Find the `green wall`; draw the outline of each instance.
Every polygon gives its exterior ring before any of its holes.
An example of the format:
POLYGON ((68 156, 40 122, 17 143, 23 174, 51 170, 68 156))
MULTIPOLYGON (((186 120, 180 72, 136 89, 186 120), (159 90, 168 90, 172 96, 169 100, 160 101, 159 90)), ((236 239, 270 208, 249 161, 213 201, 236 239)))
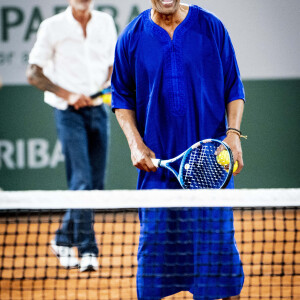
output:
MULTIPOLYGON (((245 167, 242 173, 236 177, 236 188, 255 188, 300 187, 300 166, 298 150, 300 146, 299 132, 300 118, 300 79, 296 80, 258 80, 244 81, 247 99, 242 128, 243 134, 248 135, 248 140, 242 140, 245 167)), ((43 93, 34 88, 29 86, 7 86, 0 89, 0 146, 0 187, 4 190, 47 190, 66 189, 66 184, 64 172, 64 163, 58 160, 55 154, 56 133, 54 125, 52 108, 43 103, 43 93), (48 141, 47 153, 50 163, 41 168, 37 166, 32 167, 28 161, 28 144, 31 139, 42 139, 48 141), (8 142, 13 147, 9 153, 5 146, 8 142), (7 165, 8 160, 13 164, 7 165)), ((127 143, 112 113, 110 113, 111 119, 111 146, 109 152, 109 163, 107 181, 107 189, 135 189, 137 171, 131 164, 127 143)), ((38 153, 35 159, 39 160, 38 153)))
POLYGON ((242 129, 243 133, 248 135, 248 139, 242 141, 243 148, 245 168, 241 174, 237 177, 236 183, 238 188, 285 188, 300 187, 300 163, 298 151, 300 144, 300 79, 296 80, 262 80, 244 81, 247 101, 243 120, 242 129))

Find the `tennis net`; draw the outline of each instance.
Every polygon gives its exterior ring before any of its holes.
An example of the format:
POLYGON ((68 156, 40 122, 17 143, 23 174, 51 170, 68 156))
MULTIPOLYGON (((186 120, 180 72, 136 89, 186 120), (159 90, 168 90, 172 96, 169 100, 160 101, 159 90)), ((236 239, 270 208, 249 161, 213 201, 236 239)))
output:
POLYGON ((300 189, 270 189, 242 190, 198 190, 98 191, 48 191, 0 192, 0 299, 78 299, 124 300, 137 299, 137 290, 142 300, 175 299, 193 299, 193 292, 196 299, 218 299, 226 296, 226 290, 238 290, 234 285, 243 285, 239 299, 300 299, 300 189), (66 209, 71 209, 94 212, 94 231, 99 252, 98 259, 99 269, 94 272, 82 272, 78 269, 64 269, 49 249, 56 230, 62 226, 66 209), (234 233, 238 253, 229 245, 234 233), (243 265, 241 273, 239 257, 243 265), (137 211, 142 206, 144 211, 137 211))

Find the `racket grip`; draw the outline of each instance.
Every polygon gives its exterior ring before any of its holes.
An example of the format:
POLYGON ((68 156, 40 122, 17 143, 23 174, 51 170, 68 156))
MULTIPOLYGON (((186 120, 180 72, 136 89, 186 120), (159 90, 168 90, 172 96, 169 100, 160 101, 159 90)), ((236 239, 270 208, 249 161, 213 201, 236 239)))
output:
POLYGON ((160 166, 160 161, 162 160, 158 159, 155 159, 151 158, 152 162, 156 168, 159 168, 160 166))
POLYGON ((90 95, 91 98, 94 99, 98 97, 103 95, 110 94, 111 92, 111 87, 108 87, 94 94, 90 95))
POLYGON ((103 91, 100 91, 96 93, 91 95, 90 96, 91 99, 94 99, 98 97, 103 95, 103 91))

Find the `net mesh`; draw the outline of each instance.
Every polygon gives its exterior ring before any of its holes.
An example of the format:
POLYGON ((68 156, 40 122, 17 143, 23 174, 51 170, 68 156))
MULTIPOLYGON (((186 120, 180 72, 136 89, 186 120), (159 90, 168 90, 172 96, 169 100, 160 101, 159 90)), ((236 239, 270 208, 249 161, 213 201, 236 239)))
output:
MULTIPOLYGON (((200 256, 207 245, 218 244, 218 248, 208 248, 213 250, 222 248, 217 256, 224 256, 223 241, 215 238, 215 234, 225 236, 232 231, 224 228, 224 220, 215 211, 232 211, 227 207, 233 207, 233 219, 236 243, 243 266, 245 277, 240 299, 300 299, 300 213, 299 209, 300 189, 282 190, 268 190, 206 191, 189 192, 175 191, 115 191, 82 193, 78 192, 0 192, 0 299, 99 299, 103 300, 130 299, 137 299, 137 254, 141 230, 137 206, 139 200, 144 208, 145 216, 157 216, 142 221, 152 235, 160 235, 166 232, 180 234, 184 239, 173 239, 169 249, 164 243, 158 245, 153 243, 153 249, 157 249, 157 253, 149 253, 149 256, 162 256, 161 246, 173 253, 172 259, 165 257, 164 263, 179 270, 181 278, 190 276, 185 265, 189 265, 187 252, 179 252, 176 243, 181 243, 184 249, 195 242, 192 237, 197 232, 212 235, 211 239, 200 241, 205 247, 199 250, 200 256), (93 209, 95 213, 94 227, 99 253, 98 259, 99 269, 95 272, 81 272, 77 269, 64 269, 50 249, 50 243, 56 231, 63 224, 64 209, 69 207, 75 209, 93 209), (199 228, 188 225, 190 220, 182 216, 191 211, 196 207, 204 207, 201 214, 191 213, 192 221, 210 225, 199 228), (178 202, 182 201, 182 197, 186 198, 183 207, 179 206, 178 202), (239 198, 239 206, 235 200, 230 201, 225 199, 234 199, 239 198), (171 222, 160 222, 164 218, 171 222), (167 211, 167 215, 160 213, 167 211)), ((217 275, 213 270, 214 262, 207 259, 202 262, 201 273, 191 275, 211 278, 217 275)), ((144 273, 138 275, 144 278, 161 276, 155 265, 143 269, 144 273)), ((188 291, 183 291, 161 299, 193 299, 193 295, 188 291)), ((153 289, 160 290, 160 286, 143 286, 146 294, 143 299, 159 299, 147 297, 147 292, 151 293, 153 289)), ((174 292, 174 288, 164 281, 167 288, 174 292)), ((218 276, 223 277, 225 272, 217 272, 218 276)), ((199 299, 207 299, 200 293, 199 299)), ((225 266, 227 261, 224 257, 225 266)))

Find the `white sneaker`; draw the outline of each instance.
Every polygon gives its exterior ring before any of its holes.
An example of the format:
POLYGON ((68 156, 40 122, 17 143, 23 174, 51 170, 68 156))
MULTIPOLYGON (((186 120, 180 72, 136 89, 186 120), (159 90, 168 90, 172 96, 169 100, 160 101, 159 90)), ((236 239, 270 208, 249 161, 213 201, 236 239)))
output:
POLYGON ((82 272, 89 271, 94 271, 98 270, 98 261, 96 255, 91 253, 87 253, 83 254, 83 255, 81 259, 80 267, 80 271, 82 272))
POLYGON ((73 248, 64 246, 60 246, 56 244, 55 240, 52 240, 50 244, 50 247, 52 251, 57 257, 58 258, 60 263, 63 267, 68 269, 72 268, 76 268, 79 266, 79 262, 75 255, 75 252, 73 248))

